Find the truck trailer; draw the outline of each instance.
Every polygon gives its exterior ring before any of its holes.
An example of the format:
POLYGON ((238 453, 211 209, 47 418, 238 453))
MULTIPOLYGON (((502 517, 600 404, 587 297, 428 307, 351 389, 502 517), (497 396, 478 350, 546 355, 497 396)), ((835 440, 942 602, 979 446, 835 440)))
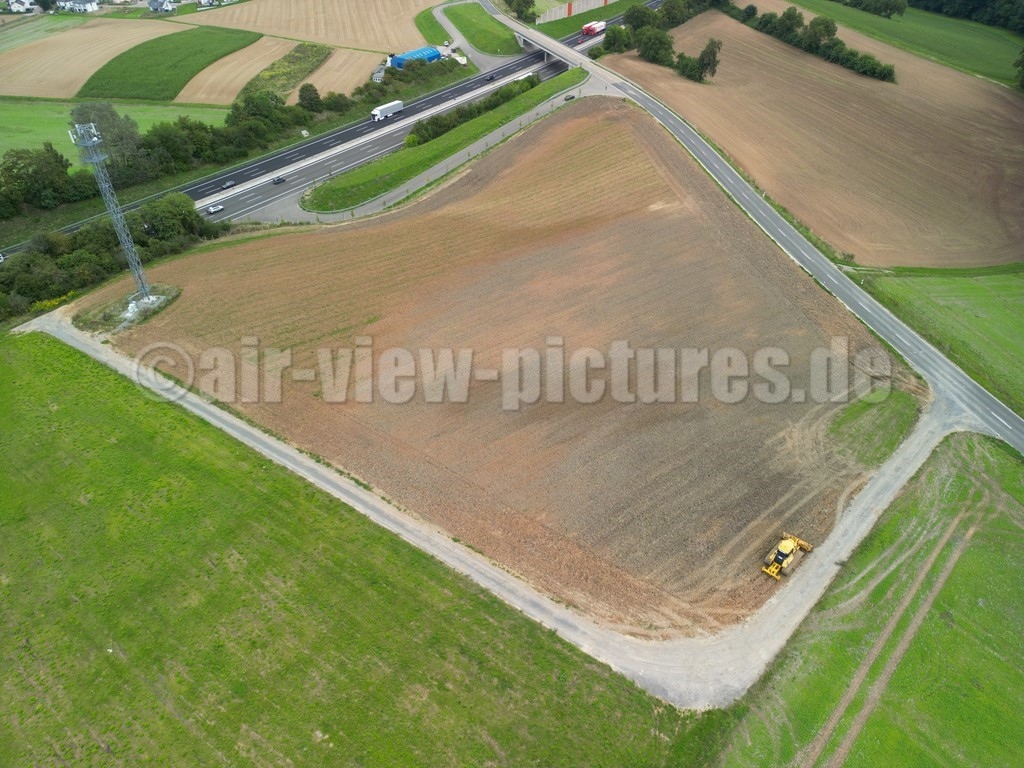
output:
POLYGON ((371 116, 374 121, 381 121, 395 114, 401 113, 405 107, 402 101, 397 100, 382 105, 375 108, 371 111, 371 116))
POLYGON ((595 36, 604 33, 607 25, 605 21, 596 21, 585 24, 582 28, 582 34, 586 36, 595 36))

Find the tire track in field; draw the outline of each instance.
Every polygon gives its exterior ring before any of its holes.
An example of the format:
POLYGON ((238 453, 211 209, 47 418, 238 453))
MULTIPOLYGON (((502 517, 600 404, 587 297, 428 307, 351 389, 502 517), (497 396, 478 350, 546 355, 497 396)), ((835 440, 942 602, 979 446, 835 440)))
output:
POLYGON ((924 601, 915 613, 910 624, 887 662, 878 678, 869 690, 865 701, 837 750, 826 763, 827 768, 837 768, 843 765, 868 719, 875 709, 891 678, 910 645, 952 571, 965 550, 977 529, 978 523, 970 526, 963 538, 954 549, 924 601))
MULTIPOLYGON (((862 662, 839 703, 833 711, 827 723, 807 747, 802 759, 798 758, 798 764, 803 768, 812 768, 820 757, 834 732, 839 722, 862 687, 871 667, 880 655, 902 617, 917 594, 941 553, 966 514, 961 512, 953 520, 919 571, 915 579, 897 608, 892 615, 869 652, 862 662)), ((944 568, 940 581, 944 582, 947 574, 944 568)), ((952 558, 959 558, 959 547, 952 558)), ((910 630, 906 633, 912 637, 910 630)))

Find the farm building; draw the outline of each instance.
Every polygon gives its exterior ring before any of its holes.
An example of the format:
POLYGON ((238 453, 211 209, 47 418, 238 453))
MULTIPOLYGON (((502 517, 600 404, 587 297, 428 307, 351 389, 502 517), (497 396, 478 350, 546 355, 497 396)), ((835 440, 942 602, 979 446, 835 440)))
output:
POLYGON ((401 70, 407 62, 415 60, 420 60, 428 63, 440 60, 441 54, 437 48, 428 46, 406 52, 392 57, 390 65, 401 70))
POLYGON ((37 7, 35 4, 34 0, 8 0, 8 8, 13 13, 34 13, 37 7))
POLYGON ((173 12, 175 8, 174 4, 168 0, 149 0, 148 4, 150 12, 173 12))
POLYGON ((56 4, 59 9, 72 12, 81 13, 93 12, 98 10, 98 2, 95 0, 59 0, 56 4))

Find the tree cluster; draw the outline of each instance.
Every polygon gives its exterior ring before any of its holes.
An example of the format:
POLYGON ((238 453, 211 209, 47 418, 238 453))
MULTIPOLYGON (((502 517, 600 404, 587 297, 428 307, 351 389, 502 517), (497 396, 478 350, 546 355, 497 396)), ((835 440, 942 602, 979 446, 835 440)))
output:
POLYGON ((534 0, 507 0, 507 4, 509 8, 516 16, 520 20, 526 23, 532 23, 536 21, 538 15, 534 9, 534 0))
MULTIPOLYGON (((383 83, 368 82, 354 91, 353 98, 333 92, 321 97, 313 85, 300 89, 300 104, 288 107, 281 96, 269 90, 243 94, 233 104, 223 126, 213 126, 183 116, 174 121, 158 123, 142 134, 134 120, 118 113, 106 102, 77 103, 72 112, 73 123, 95 123, 102 137, 108 171, 115 188, 123 188, 207 165, 222 166, 242 160, 328 112, 343 116, 369 110, 409 84, 427 82, 446 75, 460 65, 452 59, 432 63, 410 62, 403 70, 387 69, 383 83)), ((72 170, 72 162, 47 143, 40 149, 17 149, 7 151, 0 160, 0 220, 12 218, 30 209, 48 209, 99 195, 91 170, 84 168, 72 170)))
MULTIPOLYGON (((35 235, 26 251, 9 255, 0 268, 0 320, 25 313, 34 303, 55 299, 76 290, 90 287, 113 275, 124 271, 127 265, 110 219, 105 217, 69 234, 59 232, 35 235)), ((159 257, 183 251, 200 240, 216 237, 227 229, 227 225, 208 221, 197 212, 193 200, 181 193, 164 196, 126 213, 126 221, 136 244, 140 260, 145 263, 159 257)))
POLYGON ((406 140, 406 146, 415 146, 428 142, 481 115, 496 108, 540 84, 540 78, 532 73, 529 77, 509 83, 479 101, 461 106, 445 113, 441 113, 416 123, 406 140))
POLYGON ((1005 28, 1018 33, 1024 33, 1024 0, 909 0, 909 6, 916 8, 953 17, 973 20, 983 24, 1005 28))
POLYGON ((888 19, 895 15, 903 15, 908 4, 907 0, 831 0, 843 5, 864 11, 872 14, 881 16, 888 19))
POLYGON ((613 26, 606 28, 603 44, 592 48, 589 55, 595 59, 605 53, 619 53, 636 48, 639 57, 647 61, 676 69, 679 74, 697 82, 703 82, 716 73, 719 62, 718 55, 723 44, 712 37, 698 57, 691 57, 683 53, 675 54, 673 41, 666 30, 679 25, 712 7, 720 7, 726 4, 725 0, 666 0, 657 11, 643 5, 634 6, 626 10, 623 19, 625 27, 613 26))
MULTIPOLYGON (((890 64, 884 64, 871 54, 861 53, 854 49, 848 48, 842 40, 836 36, 836 24, 832 19, 823 16, 815 17, 806 24, 802 13, 795 7, 791 6, 781 15, 771 12, 749 18, 748 22, 758 30, 814 55, 863 75, 889 82, 895 82, 895 66, 890 64)), ((735 18, 745 15, 750 6, 743 10, 733 5, 729 11, 735 18)))

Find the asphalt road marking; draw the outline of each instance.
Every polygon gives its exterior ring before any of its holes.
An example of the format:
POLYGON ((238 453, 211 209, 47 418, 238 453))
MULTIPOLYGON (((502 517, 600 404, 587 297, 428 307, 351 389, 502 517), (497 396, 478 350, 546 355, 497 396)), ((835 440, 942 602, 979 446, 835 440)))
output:
POLYGON ((1012 429, 1011 425, 1004 420, 997 414, 993 411, 990 410, 991 415, 993 416, 1009 429, 1012 429))

